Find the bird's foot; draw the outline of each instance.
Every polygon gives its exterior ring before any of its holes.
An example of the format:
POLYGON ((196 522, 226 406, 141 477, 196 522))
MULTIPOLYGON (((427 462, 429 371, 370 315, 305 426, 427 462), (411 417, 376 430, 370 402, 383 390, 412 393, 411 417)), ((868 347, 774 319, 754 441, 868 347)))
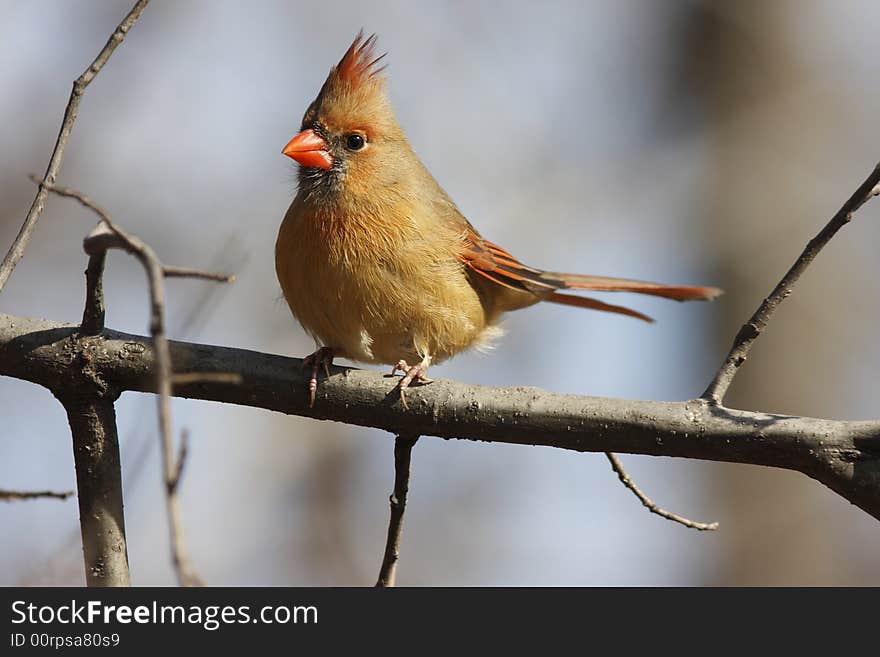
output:
POLYGON ((309 381, 309 408, 314 407, 317 385, 317 378, 319 370, 322 366, 328 379, 330 375, 329 369, 333 362, 334 356, 334 350, 328 347, 321 347, 317 350, 303 359, 303 368, 311 368, 311 373, 309 381))
POLYGON ((420 363, 411 366, 404 360, 400 360, 393 368, 391 374, 393 376, 400 370, 404 375, 398 384, 401 402, 405 409, 409 410, 405 394, 405 389, 414 381, 425 384, 431 383, 433 380, 427 377, 426 374, 431 361, 431 356, 425 356, 420 363))

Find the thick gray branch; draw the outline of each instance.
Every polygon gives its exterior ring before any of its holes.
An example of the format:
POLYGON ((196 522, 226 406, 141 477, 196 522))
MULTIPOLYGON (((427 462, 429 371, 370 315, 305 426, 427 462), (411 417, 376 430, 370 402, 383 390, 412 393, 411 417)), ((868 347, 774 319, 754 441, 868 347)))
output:
MULTIPOLYGON (((241 383, 231 383, 223 376, 175 386, 174 396, 246 405, 285 413, 384 429, 392 433, 548 446, 585 452, 616 452, 765 465, 799 471, 818 480, 880 520, 880 421, 840 421, 735 410, 701 400, 670 402, 623 400, 557 394, 534 388, 492 388, 442 380, 410 390, 410 411, 403 411, 393 380, 371 371, 333 367, 329 379, 320 381, 315 408, 309 409, 307 383, 301 360, 237 349, 172 341, 169 345, 175 374, 232 373, 241 376, 241 383)), ((98 336, 78 336, 79 327, 0 314, 0 374, 36 382, 59 394, 78 385, 83 376, 97 376, 113 390, 155 392, 155 357, 149 338, 107 330, 98 336), (77 355, 88 348, 94 356, 84 365, 77 355)))
MULTIPOLYGON (((66 410, 72 434, 86 580, 88 587, 130 586, 130 580, 123 510, 120 455, 113 398, 81 391, 78 395, 75 391, 67 391, 59 398, 66 410)), ((104 387, 98 384, 81 386, 86 389, 104 387)))

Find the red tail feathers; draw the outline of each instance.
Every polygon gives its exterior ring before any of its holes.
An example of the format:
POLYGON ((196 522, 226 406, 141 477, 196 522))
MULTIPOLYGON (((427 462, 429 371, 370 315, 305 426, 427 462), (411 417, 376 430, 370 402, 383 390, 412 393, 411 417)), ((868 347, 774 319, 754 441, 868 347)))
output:
POLYGON ((722 294, 722 290, 713 287, 691 286, 674 286, 642 281, 607 277, 545 272, 545 277, 562 281, 566 289, 605 291, 623 291, 650 295, 682 301, 693 300, 703 300, 710 301, 722 294))
POLYGON ((603 303, 603 302, 590 298, 558 293, 553 293, 544 298, 545 301, 578 307, 591 309, 621 314, 636 318, 650 323, 654 322, 653 318, 641 313, 625 307, 603 303))

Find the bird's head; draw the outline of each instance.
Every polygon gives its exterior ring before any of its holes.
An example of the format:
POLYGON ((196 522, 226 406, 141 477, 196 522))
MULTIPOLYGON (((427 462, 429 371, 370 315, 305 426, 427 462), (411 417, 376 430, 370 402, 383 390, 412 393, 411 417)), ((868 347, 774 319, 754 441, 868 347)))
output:
POLYGON ((394 144, 407 142, 385 92, 384 66, 377 66, 385 55, 375 55, 376 35, 365 39, 361 30, 336 67, 332 68, 318 95, 305 112, 299 133, 281 151, 300 164, 300 192, 328 194, 336 193, 344 189, 356 192, 359 186, 366 187, 375 183, 377 177, 393 160, 394 144))

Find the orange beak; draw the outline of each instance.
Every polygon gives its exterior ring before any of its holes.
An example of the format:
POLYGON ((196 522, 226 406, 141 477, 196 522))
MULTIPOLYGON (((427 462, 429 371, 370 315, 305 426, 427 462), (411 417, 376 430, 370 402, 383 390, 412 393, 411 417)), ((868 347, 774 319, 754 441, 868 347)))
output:
POLYGON ((333 162, 332 156, 329 152, 327 142, 312 130, 307 128, 296 136, 282 150, 283 154, 293 159, 303 166, 308 167, 314 167, 329 170, 333 162))

